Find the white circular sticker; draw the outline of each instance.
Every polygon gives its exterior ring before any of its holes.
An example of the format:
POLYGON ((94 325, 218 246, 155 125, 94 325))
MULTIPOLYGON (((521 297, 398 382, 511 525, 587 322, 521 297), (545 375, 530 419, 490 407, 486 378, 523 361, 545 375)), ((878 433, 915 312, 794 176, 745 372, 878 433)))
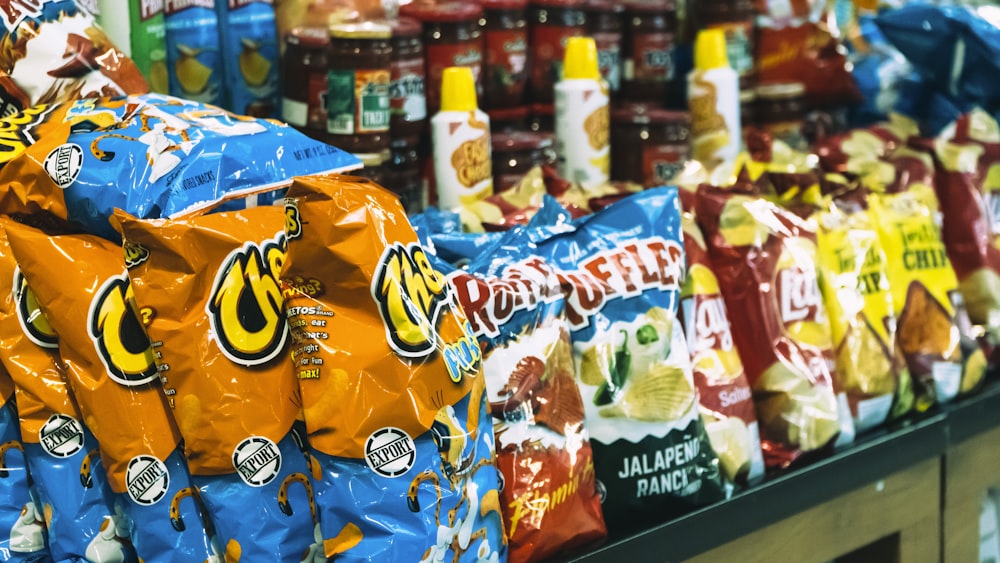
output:
POLYGON ((392 478, 402 476, 411 469, 415 462, 416 452, 414 442, 406 432, 398 428, 392 427, 386 427, 372 433, 366 443, 365 450, 366 454, 365 459, 370 469, 382 476, 392 478))
POLYGON ((46 453, 57 458, 68 458, 79 452, 84 446, 85 439, 82 425, 75 419, 69 416, 61 414, 54 414, 46 422, 39 431, 39 441, 46 453))
POLYGON ((281 468, 281 454, 276 444, 266 437, 252 436, 239 443, 233 453, 233 464, 238 474, 248 485, 256 487, 264 486, 276 478, 281 468))
POLYGON ((46 157, 44 163, 44 169, 59 188, 66 189, 75 181, 82 167, 83 161, 83 150, 79 145, 72 143, 66 143, 55 148, 46 157))
POLYGON ((155 457, 147 455, 140 455, 132 458, 127 467, 126 480, 129 495, 136 504, 147 505, 153 505, 160 501, 168 492, 170 481, 169 473, 164 463, 155 457))

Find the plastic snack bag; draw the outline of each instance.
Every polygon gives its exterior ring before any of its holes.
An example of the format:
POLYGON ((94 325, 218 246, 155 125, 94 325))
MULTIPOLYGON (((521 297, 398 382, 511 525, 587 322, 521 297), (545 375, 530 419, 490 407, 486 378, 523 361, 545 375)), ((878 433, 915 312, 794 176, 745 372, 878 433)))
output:
POLYGON ((591 436, 597 478, 604 497, 603 510, 610 530, 615 533, 649 525, 719 500, 724 496, 718 459, 711 446, 700 415, 687 346, 677 315, 685 266, 677 189, 662 188, 646 191, 620 201, 538 243, 540 256, 557 268, 559 283, 567 291, 566 312, 571 331, 578 386, 585 404, 585 425, 591 436))
MULTIPOLYGON (((354 156, 311 139, 285 125, 273 121, 237 116, 215 107, 161 95, 151 94, 113 99, 85 100, 43 109, 42 114, 27 120, 30 126, 12 122, 15 130, 25 129, 43 131, 28 144, 20 134, 9 152, 0 158, 7 163, 0 172, 0 182, 9 187, 0 209, 7 213, 43 210, 80 225, 86 231, 116 241, 120 239, 107 220, 116 207, 142 218, 168 217, 213 205, 225 196, 288 184, 294 175, 346 170, 361 165, 354 156)), ((271 202, 260 195, 244 204, 271 202)), ((37 111, 26 112, 30 117, 37 111)))
POLYGON ((517 227, 469 263, 468 271, 456 270, 447 275, 483 352, 483 367, 497 445, 497 463, 503 476, 501 506, 510 543, 510 561, 539 561, 601 540, 607 534, 595 481, 592 449, 584 423, 584 407, 576 381, 569 327, 565 314, 565 299, 555 270, 536 254, 527 230, 517 227))
POLYGON ((220 24, 215 4, 229 0, 196 0, 192 1, 169 1, 164 3, 165 38, 169 91, 171 95, 207 104, 222 106, 225 100, 225 78, 223 68, 224 61, 219 30, 220 24))
POLYGON ((112 493, 113 514, 98 536, 99 543, 88 545, 87 558, 102 560, 131 560, 135 557, 150 561, 202 561, 219 553, 210 540, 210 524, 202 522, 197 509, 188 511, 184 520, 178 501, 194 493, 180 446, 181 438, 169 415, 152 346, 145 335, 124 268, 121 247, 93 235, 51 235, 36 229, 2 218, 12 252, 53 331, 58 335, 64 372, 87 428, 94 433, 112 493))
POLYGON ((227 0, 216 2, 220 25, 221 41, 221 55, 224 61, 225 81, 228 91, 227 106, 236 113, 261 117, 272 117, 279 113, 279 42, 277 34, 273 0, 256 0, 233 2, 227 0))
POLYGON ((166 31, 163 10, 163 2, 137 2, 126 0, 97 0, 99 11, 98 20, 111 39, 126 55, 132 59, 139 70, 147 79, 151 91, 164 94, 169 93, 169 82, 166 58, 166 31))
POLYGON ((228 556, 238 553, 246 560, 298 561, 304 551, 321 549, 314 536, 319 530, 312 478, 319 478, 318 467, 311 469, 302 449, 302 438, 293 426, 301 410, 301 400, 288 358, 291 347, 279 279, 285 252, 284 215, 280 207, 269 206, 176 219, 137 220, 119 211, 114 215, 124 235, 129 276, 141 311, 153 312, 146 331, 154 342, 172 415, 183 437, 192 476, 228 556))
POLYGON ((288 192, 285 229, 289 244, 281 274, 291 330, 291 359, 300 387, 309 440, 323 473, 317 487, 325 556, 341 561, 505 561, 507 550, 495 459, 492 420, 488 409, 479 347, 444 275, 435 269, 415 236, 396 197, 365 179, 338 176, 297 178, 288 192))

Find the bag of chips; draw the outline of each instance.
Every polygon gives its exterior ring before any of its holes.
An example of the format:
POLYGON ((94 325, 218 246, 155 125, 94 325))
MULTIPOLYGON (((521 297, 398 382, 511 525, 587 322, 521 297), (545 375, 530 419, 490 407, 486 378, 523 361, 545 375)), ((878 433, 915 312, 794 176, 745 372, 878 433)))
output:
MULTIPOLYGON (((294 175, 343 170, 361 164, 354 156, 304 136, 291 127, 271 121, 233 115, 215 107, 155 94, 114 99, 86 100, 47 108, 34 121, 48 122, 31 126, 46 132, 38 138, 23 139, 18 121, 12 121, 11 137, 18 139, 12 150, 1 156, 0 182, 9 187, 0 205, 0 210, 7 213, 43 210, 81 225, 88 232, 116 241, 120 239, 107 220, 116 207, 143 218, 169 217, 214 204, 224 196, 270 186, 286 185, 294 175)), ((239 205, 270 202, 263 194, 239 205)))
POLYGON ((323 475, 317 486, 325 556, 345 561, 503 561, 507 557, 490 416, 479 347, 444 275, 435 269, 405 219, 404 210, 396 197, 367 180, 336 176, 297 178, 287 194, 285 227, 289 245, 281 273, 291 331, 291 358, 300 388, 309 440, 323 475))
POLYGON ((537 254, 525 228, 515 228, 469 263, 468 270, 454 270, 447 277, 483 352, 483 369, 494 426, 498 465, 504 479, 500 502, 510 543, 510 561, 542 561, 560 553, 599 541, 607 535, 594 475, 593 457, 588 433, 584 428, 584 407, 577 384, 564 297, 556 272, 537 254))
POLYGON ((675 188, 661 188, 643 192, 618 202, 538 243, 540 256, 557 268, 559 282, 567 293, 566 308, 577 369, 577 383, 584 401, 585 425, 591 436, 598 487, 603 491, 605 520, 613 534, 641 528, 722 499, 724 495, 718 458, 712 449, 700 415, 687 347, 677 316, 684 264, 678 195, 675 188))
POLYGON ((759 429, 749 384, 733 338, 728 313, 709 259, 704 239, 696 224, 692 213, 686 211, 682 217, 685 253, 687 261, 687 273, 681 292, 681 317, 690 353, 695 386, 698 391, 700 408, 713 448, 719 457, 723 476, 728 483, 746 484, 764 477, 764 468, 759 429))
POLYGON ((61 103, 81 98, 146 93, 148 85, 132 61, 116 48, 97 24, 93 12, 82 9, 76 0, 6 1, 0 15, 0 114, 6 116, 39 104, 61 103))
POLYGON ((221 48, 220 23, 215 5, 229 0, 200 0, 196 1, 174 1, 164 2, 165 39, 169 89, 171 95, 207 104, 222 106, 225 102, 226 78, 223 71, 224 54, 221 48))
POLYGON ((147 561, 202 561, 217 554, 197 508, 187 511, 187 518, 180 512, 180 499, 195 495, 180 446, 181 437, 169 416, 153 349, 143 329, 140 313, 135 310, 129 279, 124 271, 121 247, 93 235, 54 235, 5 219, 0 219, 15 258, 58 340, 66 377, 87 427, 96 437, 110 486, 115 514, 98 536, 102 542, 87 547, 96 550, 98 560, 128 560, 136 555, 147 561))
POLYGON ((298 561, 304 551, 322 549, 314 534, 319 531, 313 480, 319 478, 318 467, 310 469, 299 431, 293 428, 302 406, 289 358, 290 342, 279 279, 285 252, 284 213, 280 207, 269 206, 176 219, 137 220, 118 210, 114 217, 124 235, 128 270, 139 310, 152 312, 146 331, 154 343, 172 415, 182 435, 192 475, 228 556, 238 553, 247 560, 298 561))
POLYGON ((215 2, 219 18, 219 29, 221 37, 221 56, 224 62, 225 82, 228 92, 227 107, 236 113, 261 117, 273 117, 280 113, 279 50, 281 43, 277 35, 274 4, 273 0, 259 0, 238 2, 220 1, 215 2))
POLYGON ((732 188, 723 189, 705 185, 698 189, 695 215, 704 235, 721 293, 732 318, 741 319, 731 332, 754 394, 765 462, 768 467, 785 467, 804 453, 820 450, 833 443, 841 431, 840 407, 833 385, 834 357, 828 323, 817 280, 815 232, 806 222, 794 214, 756 195, 751 187, 740 183, 732 188))

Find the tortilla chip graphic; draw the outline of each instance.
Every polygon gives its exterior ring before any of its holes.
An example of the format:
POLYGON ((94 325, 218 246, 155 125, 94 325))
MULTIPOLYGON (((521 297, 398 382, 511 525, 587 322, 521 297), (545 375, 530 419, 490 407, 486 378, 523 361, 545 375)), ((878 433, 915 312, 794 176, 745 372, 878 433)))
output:
POLYGON ((248 85, 255 86, 261 86, 265 84, 273 64, 256 49, 247 49, 245 45, 243 50, 239 56, 239 66, 241 74, 248 85))
POLYGON ((917 354, 938 356, 946 360, 957 360, 959 352, 958 343, 958 332, 948 312, 920 282, 912 282, 908 288, 906 302, 898 321, 898 340, 904 354, 908 356, 917 354))
POLYGON ((659 364, 647 372, 634 374, 627 385, 621 399, 614 405, 601 410, 600 415, 606 418, 623 417, 645 421, 671 421, 679 419, 694 406, 696 395, 693 387, 681 368, 666 364, 659 364))
POLYGON ((186 92, 193 94, 201 93, 205 90, 212 75, 212 69, 199 61, 196 55, 192 54, 185 54, 182 49, 182 55, 175 64, 176 76, 181 88, 186 92))
POLYGON ((894 393, 896 388, 896 380, 889 349, 874 330, 864 313, 859 313, 852 324, 848 327, 837 351, 837 366, 842 388, 846 391, 874 395, 894 393))

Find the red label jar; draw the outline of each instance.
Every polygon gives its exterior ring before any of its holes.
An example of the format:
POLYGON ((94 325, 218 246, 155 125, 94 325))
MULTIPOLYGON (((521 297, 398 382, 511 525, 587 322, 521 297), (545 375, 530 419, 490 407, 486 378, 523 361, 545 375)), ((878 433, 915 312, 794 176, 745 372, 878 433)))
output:
POLYGON ((327 89, 327 65, 326 52, 329 42, 329 35, 326 29, 305 27, 292 29, 285 37, 285 49, 282 62, 284 83, 282 103, 282 119, 289 124, 310 137, 323 141, 327 139, 326 129, 327 125, 326 97, 327 89))
POLYGON ((803 134, 803 126, 806 112, 804 107, 806 89, 803 83, 767 83, 759 85, 756 89, 755 114, 758 127, 771 134, 772 138, 782 141, 794 149, 803 150, 808 148, 808 144, 803 134))
POLYGON ((670 184, 689 158, 690 117, 688 113, 637 106, 630 106, 612 111, 611 138, 611 180, 616 181, 630 181, 649 187, 670 184))
POLYGON ((393 141, 390 148, 390 158, 384 165, 384 187, 396 194, 409 214, 415 214, 423 211, 427 203, 428 196, 422 172, 420 153, 416 146, 400 141, 393 141))
POLYGON ((386 176, 385 164, 390 160, 390 150, 386 149, 382 151, 374 153, 357 153, 353 154, 361 161, 364 167, 351 173, 357 176, 367 178, 380 185, 384 184, 386 176))
POLYGON ((623 65, 622 100, 626 102, 646 103, 661 107, 666 103, 668 90, 675 77, 674 55, 676 44, 677 21, 674 0, 662 2, 638 1, 625 5, 625 37, 623 51, 623 65))
POLYGON ((533 132, 550 133, 554 133, 555 111, 554 105, 550 104, 533 104, 531 107, 531 116, 529 124, 529 129, 533 132))
POLYGON ((440 109, 441 78, 446 67, 469 67, 477 84, 477 92, 482 93, 481 72, 483 57, 482 31, 480 25, 483 9, 476 3, 445 2, 440 4, 411 3, 400 7, 400 15, 422 21, 425 59, 425 90, 428 115, 435 115, 440 109))
POLYGON ((505 132, 519 130, 528 130, 530 127, 530 116, 531 114, 529 106, 519 106, 521 107, 502 108, 486 110, 490 120, 490 126, 491 132, 505 132))
POLYGON ((537 0, 529 5, 530 39, 530 56, 529 95, 533 103, 552 104, 554 100, 554 84, 561 79, 566 40, 571 37, 583 36, 587 33, 585 5, 583 0, 537 0))
POLYGON ((587 13, 588 33, 594 40, 597 48, 598 64, 602 77, 607 82, 613 99, 620 89, 621 83, 621 46, 623 38, 623 7, 608 0, 590 0, 587 4, 587 13))
POLYGON ((405 139, 415 144, 419 139, 426 121, 425 74, 422 32, 421 24, 416 20, 408 18, 400 18, 392 27, 392 49, 390 71, 390 136, 394 139, 405 139))
POLYGON ((528 33, 526 16, 527 8, 527 0, 483 0, 484 23, 483 29, 486 63, 483 79, 483 88, 482 107, 487 109, 517 106, 523 103, 527 81, 527 67, 528 33))
POLYGON ((510 189, 518 184, 528 171, 537 165, 555 164, 555 156, 552 135, 517 131, 508 133, 498 133, 492 135, 492 165, 494 184, 494 193, 499 193, 510 189))
POLYGON ((389 95, 391 47, 390 43, 391 29, 388 25, 367 22, 363 23, 337 23, 330 26, 330 42, 327 55, 327 131, 330 143, 349 152, 368 153, 381 151, 389 147, 390 106, 389 95))

